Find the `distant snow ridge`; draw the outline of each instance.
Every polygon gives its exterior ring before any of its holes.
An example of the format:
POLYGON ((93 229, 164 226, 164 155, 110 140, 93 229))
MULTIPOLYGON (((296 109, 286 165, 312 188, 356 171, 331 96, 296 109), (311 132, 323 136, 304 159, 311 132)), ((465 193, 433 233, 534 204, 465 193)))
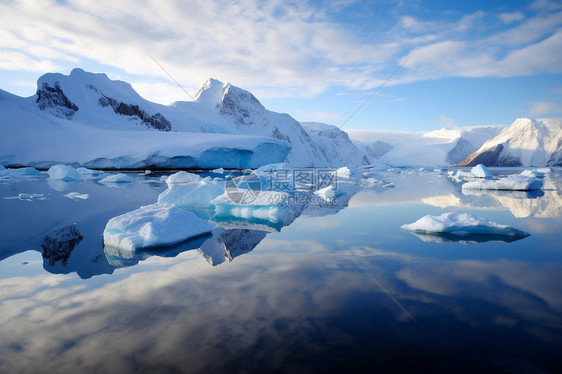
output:
POLYGON ((476 127, 468 127, 451 130, 447 129, 427 132, 406 132, 375 130, 352 130, 348 131, 350 138, 357 147, 365 152, 370 162, 375 165, 384 166, 447 166, 460 162, 477 149, 489 138, 497 135, 501 130, 503 126, 480 126, 476 127))
POLYGON ((475 152, 457 165, 459 166, 472 166, 480 163, 489 166, 562 166, 562 119, 545 119, 535 120, 519 118, 511 126, 505 129, 497 136, 487 141, 475 152))

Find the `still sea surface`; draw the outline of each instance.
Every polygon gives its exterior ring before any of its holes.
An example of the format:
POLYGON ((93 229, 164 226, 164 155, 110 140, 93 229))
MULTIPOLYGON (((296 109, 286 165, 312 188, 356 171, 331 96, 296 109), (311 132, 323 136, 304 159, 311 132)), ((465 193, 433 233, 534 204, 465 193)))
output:
MULTIPOLYGON (((73 182, 51 181, 43 176, 0 180, 0 373, 126 373, 130 372, 245 373, 252 372, 337 373, 562 373, 562 172, 559 168, 544 178, 543 192, 466 192, 442 170, 392 169, 347 182, 347 193, 333 204, 307 205, 296 219, 282 227, 241 220, 221 220, 214 235, 198 238, 174 247, 127 253, 104 249, 102 234, 108 219, 154 202, 167 187, 158 177, 129 172, 132 182, 105 186, 92 179, 73 182), (445 212, 466 212, 531 233, 530 237, 509 242, 497 237, 414 235, 399 228, 428 214, 439 215, 445 212), (221 245, 204 245, 210 240, 221 245)), ((524 169, 492 169, 495 176, 519 173, 524 169)), ((198 211, 199 217, 212 217, 212 212, 198 211)))

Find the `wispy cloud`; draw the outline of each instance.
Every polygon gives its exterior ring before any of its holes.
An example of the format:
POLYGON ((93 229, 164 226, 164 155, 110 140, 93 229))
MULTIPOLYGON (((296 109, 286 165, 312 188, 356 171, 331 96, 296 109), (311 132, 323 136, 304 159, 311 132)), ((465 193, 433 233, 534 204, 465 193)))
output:
POLYGON ((452 76, 470 77, 513 76, 548 72, 562 73, 562 32, 562 14, 556 10, 556 3, 537 1, 529 8, 494 14, 482 11, 433 19, 425 18, 401 12, 390 13, 395 26, 366 35, 346 26, 330 14, 343 11, 354 2, 343 1, 329 7, 307 2, 276 1, 272 2, 200 0, 191 2, 189 6, 172 1, 163 3, 151 2, 96 0, 70 0, 66 2, 50 0, 41 2, 15 1, 0 4, 0 49, 2 53, 1 70, 19 69, 42 72, 68 69, 89 60, 141 77, 164 78, 164 73, 146 56, 147 51, 161 62, 182 84, 195 86, 213 77, 252 89, 258 88, 264 97, 302 96, 309 97, 335 86, 351 90, 368 90, 378 86, 408 55, 413 58, 390 85, 452 76), (494 28, 489 25, 500 17, 504 27, 494 28))
POLYGON ((553 102, 538 102, 533 105, 529 112, 531 116, 542 116, 547 115, 558 114, 562 113, 562 104, 553 102))

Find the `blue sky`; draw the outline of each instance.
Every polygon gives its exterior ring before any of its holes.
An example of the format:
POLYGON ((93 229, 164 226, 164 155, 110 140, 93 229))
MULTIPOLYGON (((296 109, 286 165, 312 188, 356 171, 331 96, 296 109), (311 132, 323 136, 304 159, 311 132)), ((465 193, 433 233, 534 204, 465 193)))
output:
POLYGON ((275 1, 240 0, 227 2, 215 0, 186 1, 82 0, 4 1, 0 2, 0 88, 26 97, 34 94, 36 78, 47 72, 69 73, 74 66, 95 72, 106 72, 111 78, 129 81, 144 98, 161 103, 190 99, 167 76, 149 56, 153 57, 193 95, 210 76, 252 91, 270 110, 289 113, 298 120, 317 121, 339 125, 345 123, 344 129, 387 129, 419 131, 448 127, 511 123, 518 117, 562 117, 562 2, 545 0, 523 1, 275 1), (376 91, 374 95, 354 117, 349 116, 376 91))

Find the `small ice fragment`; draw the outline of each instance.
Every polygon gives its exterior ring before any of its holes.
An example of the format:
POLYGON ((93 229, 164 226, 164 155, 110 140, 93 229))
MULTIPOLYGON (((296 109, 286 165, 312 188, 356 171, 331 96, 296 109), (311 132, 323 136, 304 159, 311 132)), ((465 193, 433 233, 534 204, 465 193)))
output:
POLYGON ((427 215, 421 218, 414 223, 402 225, 401 228, 408 231, 430 233, 446 233, 458 235, 477 234, 485 234, 515 236, 528 236, 529 234, 512 227, 495 223, 484 218, 471 215, 467 213, 450 213, 445 213, 440 216, 435 216, 427 215))
POLYGON ((488 169, 483 165, 481 164, 477 164, 479 165, 474 166, 471 170, 472 175, 478 178, 489 178, 492 176, 488 169))
POLYGON ((56 180, 70 181, 73 180, 79 180, 81 176, 76 169, 69 165, 59 164, 51 167, 48 171, 49 179, 56 180))
POLYGON ((83 194, 76 192, 71 192, 63 196, 73 200, 85 200, 89 198, 89 195, 87 194, 83 194))
POLYGON ((211 172, 218 174, 223 174, 225 171, 222 167, 220 168, 211 170, 211 172))
POLYGON ((116 183, 129 183, 133 181, 132 178, 127 175, 123 173, 117 173, 119 174, 110 175, 100 180, 99 183, 105 184, 116 183))
POLYGON ((349 179, 351 175, 351 172, 349 168, 345 166, 343 167, 341 167, 336 170, 336 174, 337 178, 340 178, 349 179))
POLYGON ((124 250, 134 251, 141 248, 172 245, 211 232, 215 225, 199 218, 194 214, 170 204, 155 203, 113 218, 108 221, 103 234, 105 246, 115 247, 124 250))

